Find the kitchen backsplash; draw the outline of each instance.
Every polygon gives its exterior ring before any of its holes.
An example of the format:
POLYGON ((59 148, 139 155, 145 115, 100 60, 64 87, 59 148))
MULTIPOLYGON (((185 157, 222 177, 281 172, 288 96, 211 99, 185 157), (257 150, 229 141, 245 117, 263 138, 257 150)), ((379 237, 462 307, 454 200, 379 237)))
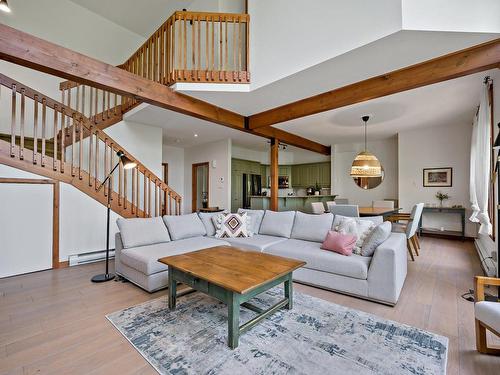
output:
MULTIPOLYGON (((302 188, 289 188, 287 189, 278 189, 278 196, 286 196, 290 195, 299 196, 303 196, 307 195, 306 193, 306 189, 302 188)), ((321 189, 321 195, 327 195, 331 194, 331 189, 327 188, 323 188, 325 189, 321 189)), ((270 189, 268 188, 262 188, 262 193, 266 192, 269 197, 270 194, 270 189)))

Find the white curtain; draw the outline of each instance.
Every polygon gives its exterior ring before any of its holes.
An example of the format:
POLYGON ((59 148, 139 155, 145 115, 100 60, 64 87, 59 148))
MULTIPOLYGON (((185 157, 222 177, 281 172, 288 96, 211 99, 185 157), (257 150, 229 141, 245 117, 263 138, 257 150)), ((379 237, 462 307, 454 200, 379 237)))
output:
POLYGON ((489 101, 489 92, 490 82, 483 85, 478 113, 474 118, 472 134, 470 162, 470 195, 472 214, 469 221, 480 223, 479 233, 487 235, 492 234, 492 227, 488 213, 488 198, 490 179, 490 166, 491 144, 490 132, 491 130, 491 109, 489 101))

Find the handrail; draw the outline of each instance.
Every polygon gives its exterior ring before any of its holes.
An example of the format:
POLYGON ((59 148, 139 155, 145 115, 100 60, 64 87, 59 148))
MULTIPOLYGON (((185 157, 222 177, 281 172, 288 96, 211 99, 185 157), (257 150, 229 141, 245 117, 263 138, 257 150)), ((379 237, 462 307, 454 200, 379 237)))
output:
MULTIPOLYGON (((33 137, 33 156, 32 163, 44 167, 49 167, 46 163, 46 155, 45 144, 51 133, 54 140, 54 155, 52 169, 59 172, 69 174, 82 180, 84 171, 88 176, 88 186, 93 187, 97 190, 100 174, 104 176, 109 172, 116 161, 116 151, 122 150, 126 157, 138 164, 132 171, 132 202, 128 201, 127 188, 127 172, 120 165, 118 181, 111 185, 118 188, 118 205, 126 207, 128 202, 133 213, 137 216, 141 213, 145 216, 151 216, 163 213, 176 214, 180 213, 181 196, 173 190, 164 182, 126 150, 100 129, 88 118, 78 111, 0 73, 0 85, 10 89, 12 94, 10 157, 24 160, 25 147, 24 142, 25 137, 33 137), (26 98, 33 99, 33 107, 26 111, 26 98), (53 111, 52 117, 53 121, 49 124, 47 117, 48 109, 53 111), (142 192, 138 185, 140 173, 144 184, 142 192), (172 202, 162 201, 162 196, 175 200, 175 208, 172 202), (86 146, 83 141, 85 131, 90 135, 86 146), (26 122, 26 113, 29 117, 33 115, 33 121, 26 122), (154 198, 151 197, 151 182, 154 186, 154 198), (72 142, 67 151, 66 142, 72 142), (41 150, 37 147, 41 139, 41 150), (139 202, 140 196, 143 198, 143 202, 139 202), (18 111, 18 101, 21 105, 18 111), (102 152, 102 158, 98 155, 102 152)), ((105 188, 102 193, 107 194, 105 188)))
POLYGON ((119 66, 123 69, 154 81, 169 85, 178 81, 191 82, 244 83, 250 82, 249 63, 249 14, 241 14, 181 11, 176 11, 136 51, 126 62, 119 66))

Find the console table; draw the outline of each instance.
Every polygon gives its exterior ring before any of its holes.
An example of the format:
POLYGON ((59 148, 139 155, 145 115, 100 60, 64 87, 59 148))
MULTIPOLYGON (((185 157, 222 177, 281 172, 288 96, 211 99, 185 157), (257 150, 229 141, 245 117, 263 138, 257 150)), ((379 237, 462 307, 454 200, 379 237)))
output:
POLYGON ((419 224, 419 230, 420 236, 423 232, 434 233, 440 233, 461 236, 462 240, 466 239, 465 238, 465 208, 439 207, 423 207, 423 213, 436 213, 455 214, 461 216, 461 231, 444 231, 444 232, 427 229, 422 227, 422 216, 419 224))

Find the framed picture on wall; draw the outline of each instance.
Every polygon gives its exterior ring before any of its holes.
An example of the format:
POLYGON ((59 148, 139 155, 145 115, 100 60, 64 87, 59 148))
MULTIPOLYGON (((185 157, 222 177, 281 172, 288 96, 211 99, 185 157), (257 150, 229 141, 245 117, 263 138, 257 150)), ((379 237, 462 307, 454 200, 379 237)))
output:
POLYGON ((447 167, 445 168, 423 168, 423 187, 452 187, 452 167, 447 167))

